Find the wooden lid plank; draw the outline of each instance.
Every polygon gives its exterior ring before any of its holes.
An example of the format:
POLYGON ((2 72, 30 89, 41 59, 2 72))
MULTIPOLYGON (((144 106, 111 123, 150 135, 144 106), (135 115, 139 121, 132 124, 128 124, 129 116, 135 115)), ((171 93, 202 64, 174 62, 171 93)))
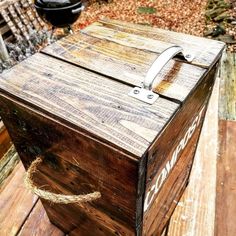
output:
POLYGON ((10 96, 50 116, 67 124, 72 124, 80 131, 111 145, 128 153, 136 158, 143 155, 158 134, 177 110, 179 105, 166 99, 160 98, 151 106, 128 96, 131 87, 127 85, 117 82, 105 77, 40 53, 37 53, 1 75, 0 86, 0 90, 1 94, 10 96))
MULTIPOLYGON (((110 77, 123 83, 135 86, 141 86, 148 71, 159 54, 136 48, 127 46, 113 42, 113 40, 105 40, 92 36, 79 33, 62 39, 47 47, 43 51, 44 53, 94 71, 110 77)), ((156 77, 153 89, 156 92, 164 96, 178 101, 183 102, 190 92, 196 85, 207 70, 181 61, 171 60, 156 77)), ((157 45, 159 44, 155 41, 157 45)))
POLYGON ((123 37, 127 37, 135 35, 138 40, 138 36, 140 36, 139 40, 145 41, 146 42, 143 46, 146 50, 159 53, 163 50, 163 46, 173 45, 177 45, 183 47, 183 49, 195 55, 195 57, 192 64, 207 68, 211 67, 220 56, 223 49, 224 49, 225 45, 223 42, 201 37, 186 34, 162 29, 155 27, 146 26, 140 24, 136 24, 115 20, 107 19, 103 19, 85 28, 83 31, 88 34, 92 34, 97 31, 101 32, 99 35, 101 38, 103 33, 105 38, 108 29, 115 34, 119 36, 123 33, 123 37), (153 45, 152 40, 158 41, 157 45, 153 45))

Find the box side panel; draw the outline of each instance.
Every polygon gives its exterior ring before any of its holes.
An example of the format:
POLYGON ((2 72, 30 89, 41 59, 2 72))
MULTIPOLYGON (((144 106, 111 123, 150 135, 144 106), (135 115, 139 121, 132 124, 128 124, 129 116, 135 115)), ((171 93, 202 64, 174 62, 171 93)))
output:
MULTIPOLYGON (((125 154, 116 150, 74 130, 13 100, 1 95, 0 98, 1 116, 7 128, 25 167, 28 168, 31 162, 38 156, 42 156, 45 158, 34 175, 34 181, 38 187, 43 186, 43 188, 56 193, 71 194, 83 194, 97 191, 101 191, 101 198, 90 203, 61 205, 52 203, 47 201, 42 201, 51 221, 66 232, 73 232, 77 235, 89 226, 97 230, 101 231, 101 235, 134 235, 135 229, 136 209, 138 178, 138 162, 125 154)), ((141 198, 143 193, 139 193, 141 198)))
POLYGON ((159 235, 162 231, 165 225, 169 219, 187 183, 193 159, 204 118, 208 102, 214 82, 217 68, 217 64, 213 68, 200 83, 194 93, 190 95, 179 111, 178 111, 164 131, 150 149, 148 156, 146 180, 146 187, 144 200, 143 225, 143 235, 159 235))

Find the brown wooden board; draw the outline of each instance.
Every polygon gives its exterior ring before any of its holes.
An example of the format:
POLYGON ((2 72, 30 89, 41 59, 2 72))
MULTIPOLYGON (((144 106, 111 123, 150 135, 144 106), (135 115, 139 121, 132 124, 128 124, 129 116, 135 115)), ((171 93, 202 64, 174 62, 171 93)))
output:
POLYGON ((216 209, 215 236, 219 236, 223 235, 228 236, 232 236, 236 234, 236 228, 234 219, 236 212, 236 191, 235 187, 236 179, 235 169, 236 161, 236 147, 235 143, 236 131, 236 122, 232 121, 220 120, 219 125, 219 133, 220 145, 219 156, 217 166, 217 186, 216 209))
MULTIPOLYGON (((161 205, 158 196, 162 192, 166 193, 169 189, 174 190, 174 187, 169 187, 168 183, 165 184, 165 181, 170 181, 170 174, 173 168, 177 168, 177 163, 178 159, 184 162, 192 162, 201 128, 207 105, 214 83, 217 66, 215 67, 204 80, 203 80, 195 91, 173 118, 164 131, 150 149, 148 156, 146 180, 146 189, 144 207, 144 233, 147 235, 161 233, 168 219, 165 214, 168 214, 169 208, 165 208, 165 204, 161 205), (189 161, 182 152, 192 153, 190 161, 189 161), (194 145, 191 141, 195 132, 198 134, 195 139, 194 145)), ((188 180, 180 181, 182 184, 188 180)), ((182 168, 180 172, 184 172, 184 168, 182 168)), ((171 194, 169 194, 169 199, 171 199, 171 194)), ((177 201, 172 203, 176 205, 177 201)), ((187 175, 189 174, 186 169, 187 175)), ((177 186, 178 182, 175 183, 177 186)))
POLYGON ((51 116, 64 122, 69 123, 81 131, 101 140, 111 145, 130 153, 130 155, 139 157, 143 155, 151 143, 173 114, 178 109, 179 105, 165 99, 161 98, 152 106, 127 96, 132 87, 117 82, 102 76, 74 66, 42 54, 36 54, 16 66, 13 69, 8 71, 1 77, 1 92, 9 95, 14 96, 28 104, 47 113, 51 116), (15 76, 16 70, 18 78, 15 76))
POLYGON ((8 133, 2 121, 0 123, 0 163, 1 161, 1 160, 4 155, 10 147, 12 144, 8 133))
POLYGON ((214 230, 220 223, 215 222, 215 212, 216 206, 215 202, 216 198, 216 179, 217 175, 216 167, 217 163, 219 146, 218 145, 218 112, 219 84, 219 78, 217 78, 206 114, 197 149, 194 159, 194 161, 188 185, 175 210, 171 218, 168 228, 168 236, 180 236, 187 235, 191 236, 198 235, 214 235, 214 230))
MULTIPOLYGON (((131 44, 129 40, 125 45, 121 43, 126 39, 124 35, 120 43, 113 42, 113 36, 108 39, 104 37, 97 38, 95 33, 91 35, 88 27, 85 32, 88 34, 80 33, 66 37, 47 47, 42 51, 45 53, 70 62, 75 63, 75 64, 103 74, 111 77, 123 83, 126 83, 130 85, 140 86, 143 81, 148 70, 161 51, 168 47, 168 45, 160 49, 158 53, 140 49, 136 43, 131 44)), ((206 71, 205 69, 188 64, 181 61, 171 60, 156 78, 153 86, 154 91, 162 95, 182 102, 206 71), (188 77, 186 80, 186 74, 188 77)), ((160 44, 158 41, 154 41, 155 44, 158 48, 160 44)), ((145 43, 149 45, 149 39, 147 38, 145 43)))
MULTIPOLYGON (((154 36, 147 37, 139 32, 141 28, 112 21, 96 23, 85 29, 80 33, 68 37, 59 41, 24 61, 2 75, 0 82, 0 99, 1 115, 26 169, 39 154, 45 159, 34 175, 35 184, 53 192, 67 194, 78 194, 101 191, 101 198, 89 203, 64 205, 56 204, 43 200, 43 204, 51 221, 65 232, 74 235, 84 235, 89 225, 94 226, 94 231, 88 232, 93 235, 160 235, 187 183, 208 100, 213 86, 218 61, 224 46, 222 43, 196 38, 191 36, 187 39, 175 33, 167 33, 167 37, 157 37, 157 30, 153 29, 154 36), (127 95, 134 86, 140 86, 153 61, 163 50, 172 45, 175 40, 187 50, 192 49, 196 54, 193 63, 187 63, 180 58, 172 60, 157 77, 153 91, 161 95, 154 104, 149 105, 127 95), (159 175, 168 168, 165 174, 166 180, 158 186, 158 194, 152 195, 159 175), (193 40, 193 47, 189 46, 189 40, 193 40), (168 37, 173 37, 173 42, 169 41, 168 37), (201 49, 203 43, 205 48, 201 49)), ((151 35, 149 27, 146 32, 151 35)))
POLYGON ((15 170, 9 182, 5 183, 0 190, 0 235, 16 235, 20 229, 24 222, 37 200, 37 196, 32 195, 32 193, 24 188, 23 180, 24 170, 22 165, 18 165, 15 170))
MULTIPOLYGON (((122 224, 129 228, 135 228, 136 222, 136 203, 138 197, 142 198, 142 191, 138 189, 138 164, 137 160, 129 158, 129 156, 78 132, 55 121, 44 115, 29 109, 15 101, 10 101, 2 97, 0 103, 4 113, 2 116, 4 120, 7 119, 6 125, 11 134, 17 150, 24 164, 27 168, 37 155, 44 155, 46 161, 40 169, 42 174, 36 175, 37 186, 49 186, 49 189, 53 191, 75 194, 87 193, 95 191, 101 191, 102 198, 93 203, 83 206, 90 212, 95 212, 90 216, 100 222, 105 219, 114 225, 114 231, 123 232, 128 232, 122 224), (136 193, 139 192, 139 197, 136 193)), ((52 218, 54 223, 62 228, 66 233, 75 228, 75 225, 80 224, 84 217, 83 208, 77 205, 62 206, 44 202, 47 212, 52 218), (66 222, 64 214, 68 214, 66 222)), ((140 204, 139 208, 143 208, 140 204)))
POLYGON ((195 54, 195 58, 192 63, 193 64, 205 68, 209 68, 214 65, 219 58, 219 53, 224 47, 224 43, 205 38, 199 37, 194 36, 161 29, 154 27, 145 26, 140 24, 136 24, 114 20, 108 19, 104 19, 96 22, 82 31, 88 34, 93 35, 96 37, 106 38, 107 40, 116 41, 117 43, 128 44, 132 43, 134 48, 140 47, 141 49, 157 53, 161 52, 169 46, 172 45, 178 45, 184 48, 187 52, 195 54), (158 44, 156 43, 158 40, 158 44))
POLYGON ((38 236, 64 236, 65 234, 52 224, 50 222, 41 202, 39 201, 38 201, 31 212, 30 213, 27 219, 17 235, 18 236, 27 236, 31 235, 38 236))

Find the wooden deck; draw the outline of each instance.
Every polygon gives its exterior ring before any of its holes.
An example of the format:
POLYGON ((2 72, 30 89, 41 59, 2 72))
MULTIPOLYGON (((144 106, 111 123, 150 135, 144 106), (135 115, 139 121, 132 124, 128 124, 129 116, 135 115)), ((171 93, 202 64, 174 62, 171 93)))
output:
MULTIPOLYGON (((222 77, 227 78, 227 81, 220 79, 217 80, 207 113, 199 143, 190 179, 190 183, 180 201, 172 217, 168 228, 164 235, 173 236, 206 236, 210 235, 223 236, 232 236, 236 235, 236 227, 234 218, 236 214, 236 175, 234 170, 236 165, 236 148, 235 144, 236 130, 235 102, 236 96, 234 89, 236 81, 235 66, 231 60, 223 63, 221 73, 222 77), (227 68, 230 62, 232 66, 230 73, 227 68), (219 102, 220 122, 217 113, 219 102), (234 92, 228 93, 224 90, 229 89, 234 92), (219 84, 220 86, 220 100, 219 97, 219 84)), ((27 190, 25 188, 23 184, 24 168, 20 162, 4 183, 0 190, 0 236, 26 235, 25 236, 31 235, 44 236, 51 235, 55 236, 60 235, 64 235, 60 230, 50 223, 40 201, 27 190)))

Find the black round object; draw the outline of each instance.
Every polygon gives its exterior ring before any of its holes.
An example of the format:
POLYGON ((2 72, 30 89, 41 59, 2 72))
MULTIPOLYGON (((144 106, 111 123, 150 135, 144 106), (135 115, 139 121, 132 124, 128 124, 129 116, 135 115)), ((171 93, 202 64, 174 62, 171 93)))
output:
POLYGON ((51 24, 56 27, 65 27, 72 24, 77 20, 80 15, 82 10, 83 10, 82 2, 77 0, 36 0, 34 5, 35 5, 36 10, 41 18, 45 21, 51 24))

